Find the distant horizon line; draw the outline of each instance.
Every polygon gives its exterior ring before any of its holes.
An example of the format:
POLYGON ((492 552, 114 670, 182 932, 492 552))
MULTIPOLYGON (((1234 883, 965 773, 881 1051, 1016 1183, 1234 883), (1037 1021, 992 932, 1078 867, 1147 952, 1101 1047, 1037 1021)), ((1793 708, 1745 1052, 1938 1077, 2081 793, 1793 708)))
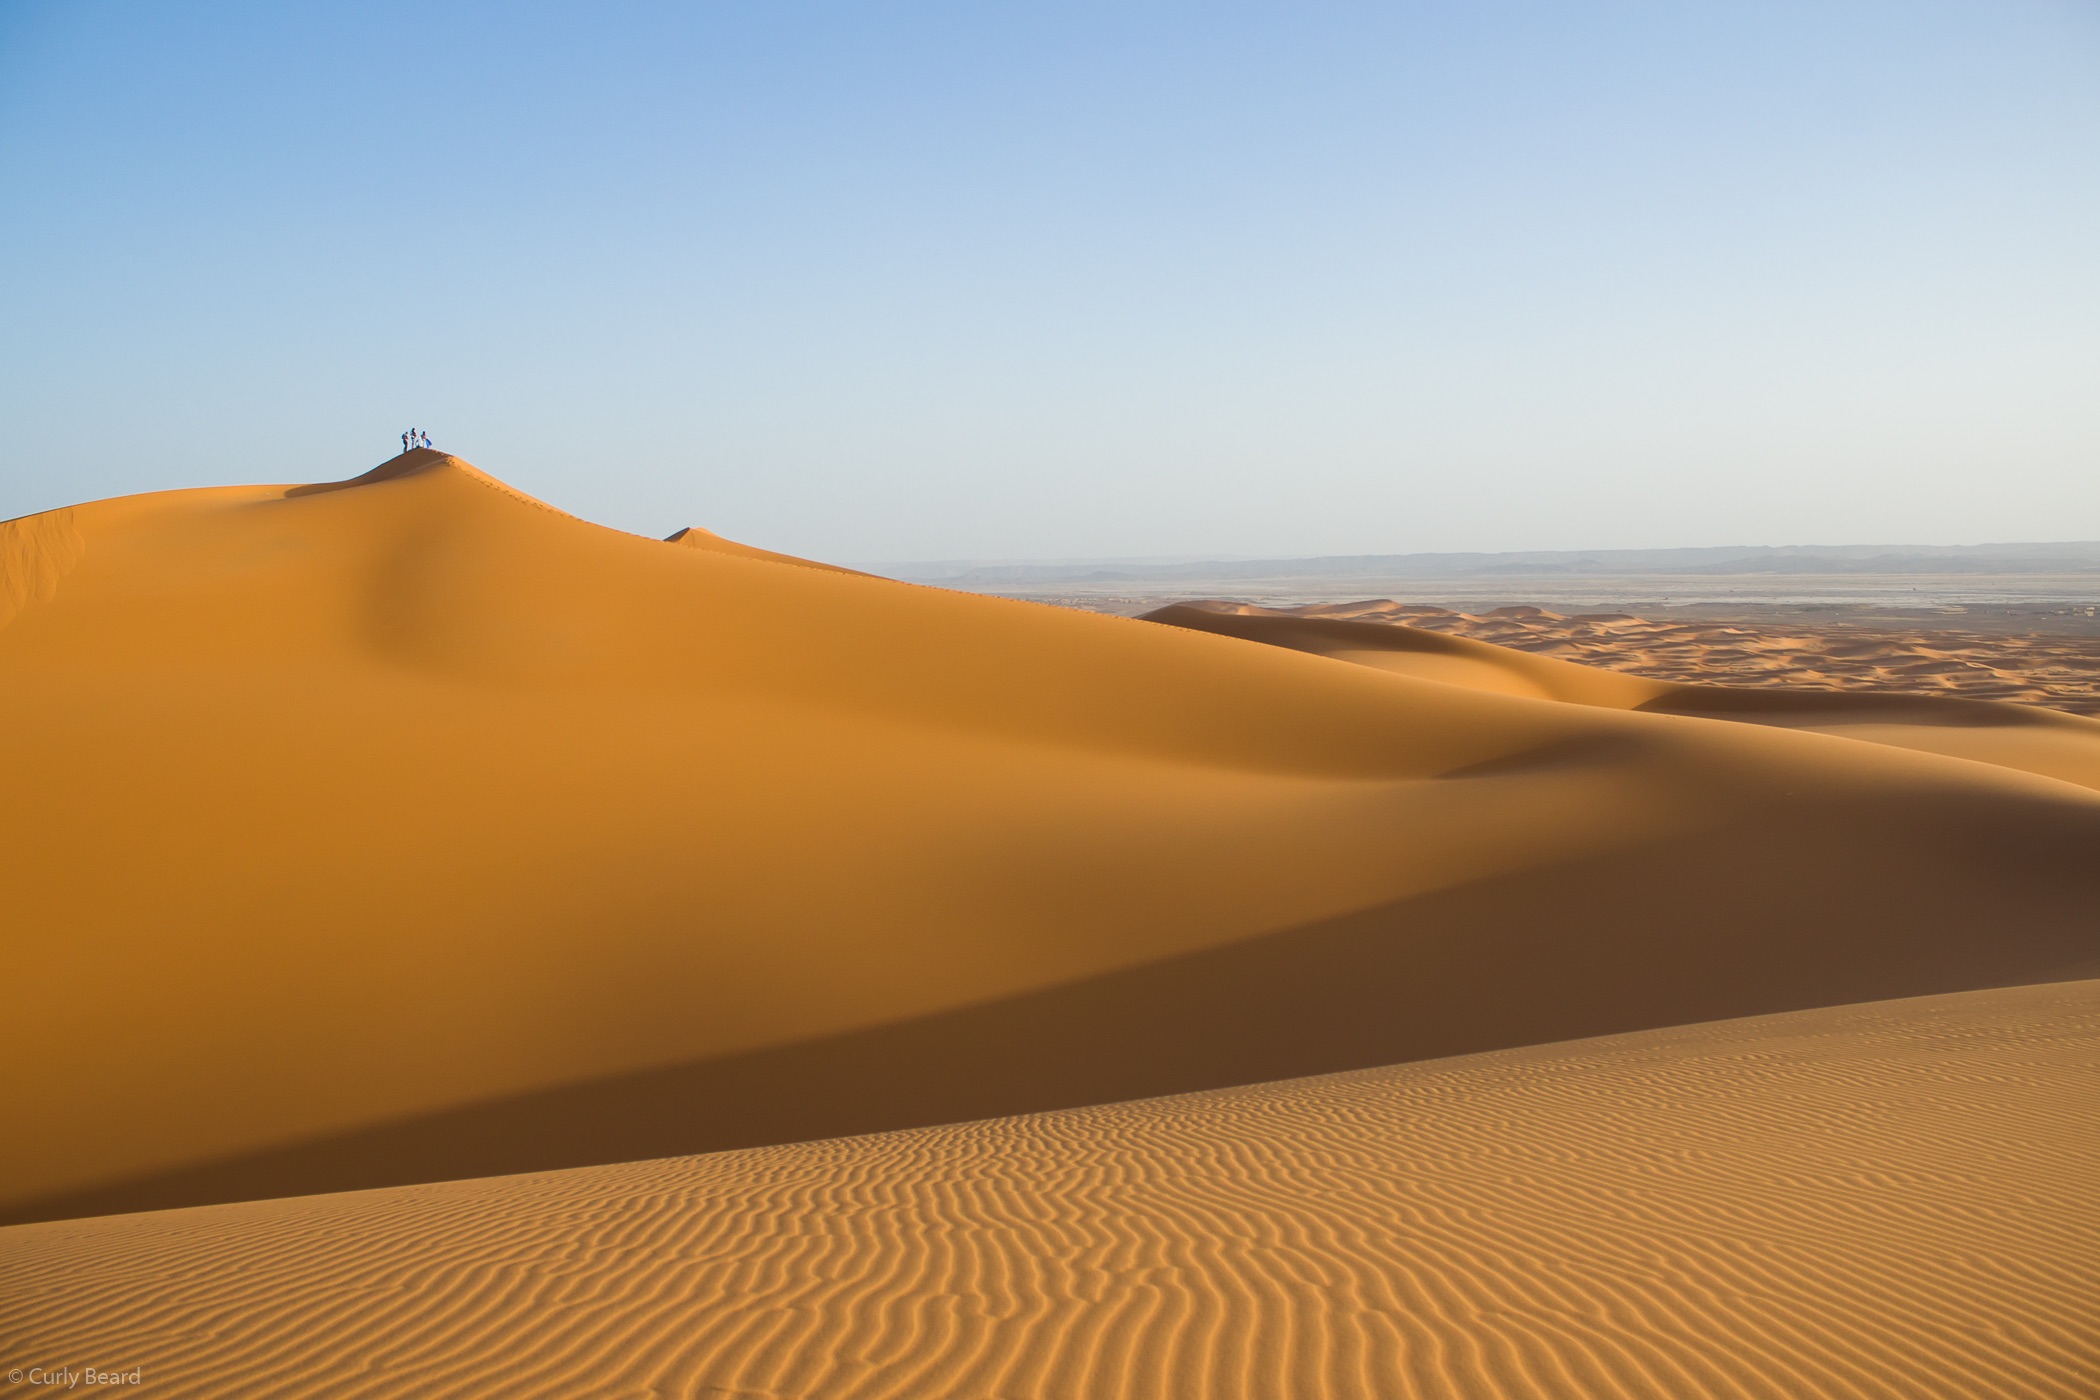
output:
POLYGON ((1634 572, 1666 572, 1690 566, 1697 572, 1730 572, 1721 565, 1763 563, 1747 572, 1804 572, 1794 567, 1776 571, 1771 565, 1819 563, 1845 566, 1838 572, 1973 572, 1975 565, 1987 562, 2025 565, 2014 572, 2041 572, 2037 565, 2069 566, 2069 572, 2100 572, 2100 540, 2059 541, 2013 541, 1964 545, 1882 544, 1818 545, 1744 545, 1513 551, 1431 551, 1306 555, 1150 555, 1138 556, 849 561, 856 567, 893 576, 925 580, 1052 581, 1101 576, 1106 571, 1136 571, 1131 577, 1197 576, 1205 572, 1227 576, 1275 576, 1281 571, 1326 575, 1369 569, 1419 575, 1427 571, 1477 573, 1589 573, 1606 564, 1634 572))

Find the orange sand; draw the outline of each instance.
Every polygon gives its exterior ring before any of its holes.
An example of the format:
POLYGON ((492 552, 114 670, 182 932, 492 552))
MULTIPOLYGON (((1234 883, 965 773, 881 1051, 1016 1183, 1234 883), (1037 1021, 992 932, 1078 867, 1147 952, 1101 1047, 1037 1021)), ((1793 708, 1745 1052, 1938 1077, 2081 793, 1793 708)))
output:
POLYGON ((1540 607, 1505 606, 1481 614, 1377 600, 1278 609, 1283 614, 1402 624, 1650 678, 1704 685, 1750 686, 1999 700, 2100 716, 2100 637, 2071 635, 2002 635, 1943 628, 1897 633, 1877 624, 1767 625, 1697 619, 1656 620, 1622 613, 1561 614, 1540 607))
POLYGON ((9 1365, 71 1360, 141 1368, 141 1395, 281 1397, 433 1396, 1190 1397, 1757 1397, 2090 1397, 2100 1388, 2100 983, 2082 982, 1788 1014, 965 1126, 556 1173, 0 1230, 0 1333, 18 1343, 9 1365))
POLYGON ((2042 710, 1926 702, 1839 711, 1666 686, 1497 648, 1433 653, 1376 623, 1331 655, 812 568, 693 533, 672 545, 581 523, 449 457, 423 451, 346 484, 169 492, 89 504, 0 526, 0 868, 10 1005, 0 1024, 0 1215, 19 1220, 598 1163, 1034 1111, 1726 1017, 2081 975, 2100 968, 2100 795, 2091 790, 2092 727, 2042 710))
POLYGON ((2100 1389, 2099 1121, 2100 971, 2100 721, 2001 701, 1678 683, 1629 628, 1609 670, 1539 653, 1584 648, 1571 618, 1396 624, 1404 610, 1178 606, 1139 622, 904 585, 688 531, 656 542, 575 521, 453 458, 420 451, 348 483, 157 493, 0 523, 0 938, 11 979, 0 1035, 0 1221, 0 1265, 0 1362, 129 1372, 164 1395, 1463 1396, 2086 1396, 2100 1389))
MULTIPOLYGON (((1557 646, 1532 645, 1520 650, 1470 634, 1549 627, 1554 616, 1533 608, 1506 609, 1475 620, 1429 608, 1434 629, 1411 625, 1420 612, 1381 601, 1373 604, 1322 605, 1280 610, 1239 603, 1209 601, 1169 606, 1145 615, 1147 620, 1252 640, 1423 679, 1501 694, 1523 695, 1607 708, 1696 716, 1814 731, 2002 765, 2100 790, 2100 720, 2028 705, 1873 688, 1842 692, 1816 687, 1738 686, 1730 657, 1712 648, 1711 684, 1684 684, 1656 678, 1637 644, 1615 658, 1624 669, 1605 670, 1560 659, 1557 646)), ((1679 669, 1694 668, 1691 655, 1677 657, 1679 669)))

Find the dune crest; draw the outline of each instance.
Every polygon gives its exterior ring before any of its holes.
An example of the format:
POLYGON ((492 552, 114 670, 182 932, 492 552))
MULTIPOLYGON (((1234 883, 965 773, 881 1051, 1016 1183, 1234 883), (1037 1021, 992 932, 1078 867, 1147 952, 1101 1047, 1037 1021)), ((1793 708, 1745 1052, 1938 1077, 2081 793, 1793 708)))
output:
POLYGON ((938 1129, 538 1175, 0 1229, 0 1328, 39 1355, 132 1358, 154 1394, 558 1396, 581 1394, 870 1396, 1541 1397, 2086 1397, 2100 1390, 2100 1181, 2091 1144, 2100 1127, 2100 983, 2087 981, 1796 1013, 938 1129))
POLYGON ((320 491, 254 487, 159 493, 73 507, 81 547, 63 585, 0 632, 0 791, 0 874, 13 998, 0 1028, 0 1219, 38 1218, 552 1167, 956 1121, 1738 1015, 2077 975, 2100 956, 2100 795, 2049 775, 1769 724, 1554 697, 1553 686, 1652 685, 1576 667, 1518 672, 1533 693, 1505 693, 1213 634, 933 589, 596 527, 529 498, 456 458, 429 452, 320 491))
POLYGON ((72 510, 60 509, 0 522, 0 628, 31 604, 50 601, 55 595, 60 581, 78 562, 85 549, 85 541, 72 522, 72 510))
POLYGON ((863 577, 870 577, 860 571, 767 550, 730 540, 698 527, 685 527, 666 537, 666 542, 711 552, 863 577))
POLYGON ((416 448, 405 452, 357 476, 337 481, 313 483, 289 487, 282 494, 287 499, 316 495, 377 484, 441 467, 450 466, 478 476, 487 476, 460 459, 432 449, 416 448))

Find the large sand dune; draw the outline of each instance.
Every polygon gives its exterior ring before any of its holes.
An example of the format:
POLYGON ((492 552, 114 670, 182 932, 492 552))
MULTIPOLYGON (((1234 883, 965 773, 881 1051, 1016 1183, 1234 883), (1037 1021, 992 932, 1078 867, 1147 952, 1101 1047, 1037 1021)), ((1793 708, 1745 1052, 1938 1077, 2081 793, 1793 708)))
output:
MULTIPOLYGON (((0 1022, 0 1205, 17 1220, 556 1167, 957 1121, 1726 1017, 2081 975, 2100 960, 2100 797, 2085 784, 2088 731, 1948 709, 1741 724, 1726 693, 1627 703, 1480 680, 1514 651, 1460 682, 1213 634, 898 584, 690 536, 671 544, 586 525, 438 453, 413 453, 349 484, 177 492, 100 502, 7 524, 0 550, 0 854, 11 1008, 0 1022)), ((1636 682, 1568 665, 1586 688, 1636 682)))
POLYGON ((1798 1013, 971 1125, 557 1173, 19 1227, 0 1232, 0 1333, 19 1343, 14 1362, 138 1368, 142 1395, 361 1396, 1256 1397, 1853 1397, 2088 1397, 2100 1391, 2100 983, 2080 982, 1798 1013))

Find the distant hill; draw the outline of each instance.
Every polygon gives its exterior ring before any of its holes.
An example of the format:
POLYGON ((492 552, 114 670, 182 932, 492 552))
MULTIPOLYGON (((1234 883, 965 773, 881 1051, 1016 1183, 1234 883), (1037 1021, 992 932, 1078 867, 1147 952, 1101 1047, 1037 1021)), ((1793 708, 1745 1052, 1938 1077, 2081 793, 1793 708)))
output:
POLYGON ((965 586, 1005 586, 1089 582, 1169 582, 1192 579, 1278 579, 1376 575, 1444 579, 1463 577, 1790 574, 2033 574, 2100 573, 2100 541, 1952 546, 1906 545, 1762 546, 1632 550, 1434 553, 1162 562, 1092 561, 1041 563, 934 562, 866 566, 892 577, 965 586))

